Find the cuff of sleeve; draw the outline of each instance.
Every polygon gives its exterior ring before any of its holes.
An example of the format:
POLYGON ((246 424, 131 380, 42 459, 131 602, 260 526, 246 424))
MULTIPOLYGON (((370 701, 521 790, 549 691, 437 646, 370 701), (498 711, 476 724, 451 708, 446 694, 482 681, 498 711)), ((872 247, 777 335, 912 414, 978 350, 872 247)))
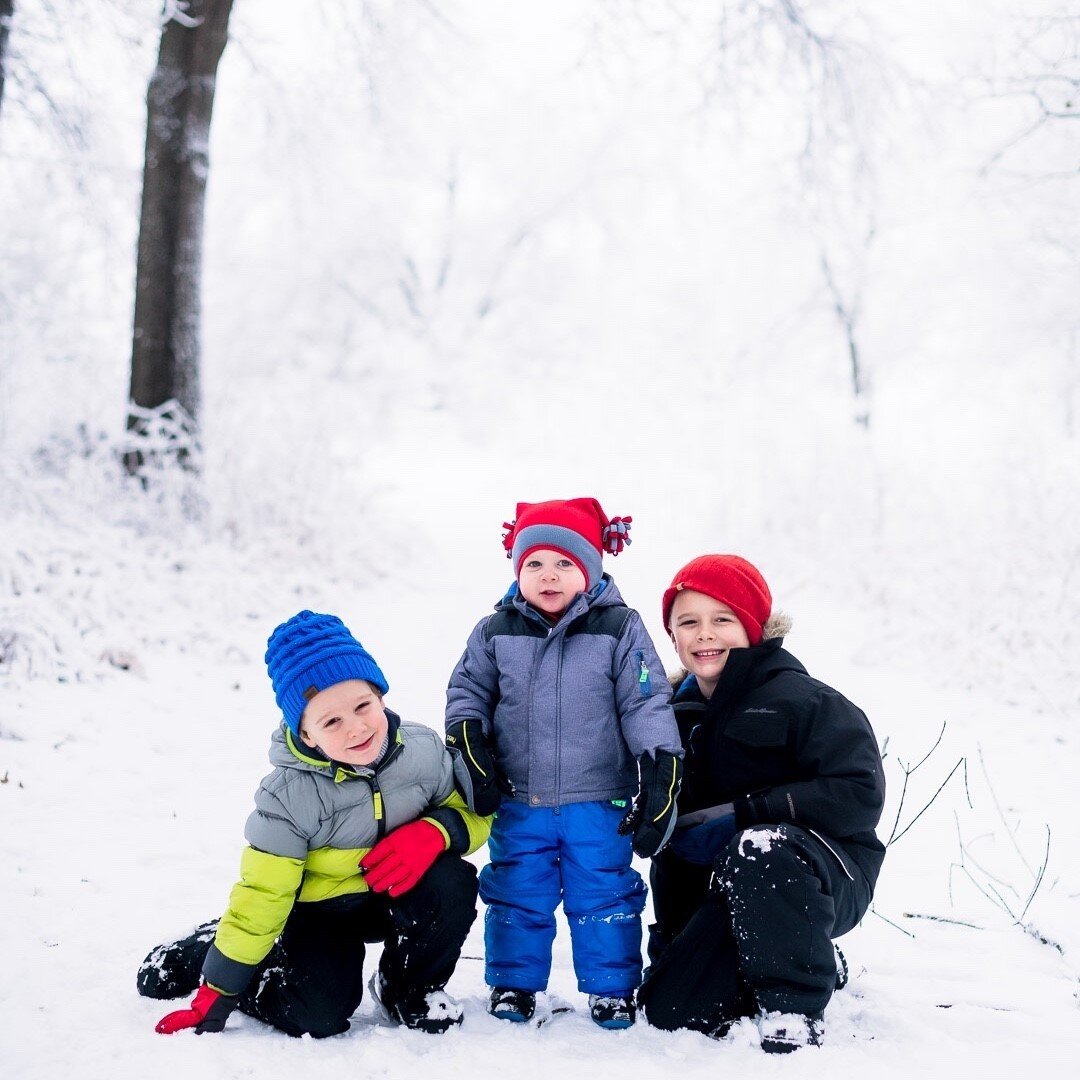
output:
POLYGON ((767 794, 740 797, 734 800, 734 806, 735 824, 738 831, 751 826, 769 822, 767 794))
POLYGON ((202 970, 202 977, 207 984, 224 995, 232 996, 241 993, 248 985, 256 969, 255 965, 244 964, 228 957, 217 948, 216 944, 212 944, 205 959, 202 970))
POLYGON ((443 834, 447 851, 463 854, 469 850, 470 840, 468 830, 459 812, 451 807, 439 807, 422 819, 432 824, 443 834))

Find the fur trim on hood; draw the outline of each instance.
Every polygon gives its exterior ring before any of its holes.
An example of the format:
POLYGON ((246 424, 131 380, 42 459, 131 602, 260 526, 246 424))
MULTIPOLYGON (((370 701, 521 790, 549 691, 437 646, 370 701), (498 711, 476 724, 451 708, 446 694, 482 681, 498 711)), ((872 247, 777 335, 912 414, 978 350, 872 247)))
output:
POLYGON ((793 627, 793 619, 785 612, 778 610, 772 613, 767 621, 763 630, 762 640, 766 641, 780 637, 786 637, 793 627))
MULTIPOLYGON (((785 612, 778 610, 772 613, 767 621, 763 630, 762 642, 784 637, 791 631, 794 619, 785 612)), ((685 668, 680 667, 676 673, 669 675, 669 681, 674 688, 680 686, 685 679, 688 673, 685 668)))

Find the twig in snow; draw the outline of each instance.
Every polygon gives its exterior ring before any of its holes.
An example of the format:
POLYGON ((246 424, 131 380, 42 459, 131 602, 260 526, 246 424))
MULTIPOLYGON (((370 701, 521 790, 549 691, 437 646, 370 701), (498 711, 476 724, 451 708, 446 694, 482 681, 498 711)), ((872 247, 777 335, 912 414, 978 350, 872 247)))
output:
POLYGON ((966 927, 981 930, 985 928, 972 923, 960 920, 953 919, 938 915, 926 913, 904 912, 902 917, 910 919, 919 919, 966 927))
POLYGON ((1005 828, 1014 849, 1027 870, 1034 875, 1034 871, 1028 862, 1016 839, 1014 830, 1010 826, 997 797, 995 788, 990 780, 984 759, 981 744, 977 748, 981 768, 996 811, 1005 828))
POLYGON ((869 909, 869 913, 879 918, 909 938, 915 939, 916 935, 904 929, 899 925, 877 911, 873 905, 869 909))
POLYGON ((897 832, 905 801, 909 779, 931 756, 941 743, 947 724, 943 723, 941 731, 928 752, 912 767, 899 762, 904 774, 904 779, 899 803, 892 831, 886 845, 887 847, 898 841, 933 804, 957 770, 963 767, 964 784, 969 806, 971 805, 970 794, 968 787, 966 757, 961 757, 953 767, 930 799, 902 830, 897 832))
POLYGON ((1037 870, 1033 870, 1016 843, 1015 834, 1010 830, 999 803, 994 797, 995 806, 1022 863, 1034 880, 1019 913, 1001 891, 1006 890, 1019 900, 1019 892, 1008 883, 992 877, 987 870, 978 864, 972 856, 968 845, 964 843, 957 818, 957 832, 960 851, 960 862, 951 864, 949 872, 949 896, 952 903, 952 873, 958 869, 983 896, 1000 909, 1027 934, 1063 955, 1064 951, 1061 945, 1046 937, 1031 924, 1024 921, 1032 903, 1044 879, 1049 862, 1051 831, 1049 825, 1045 826, 1046 840, 1043 856, 1037 870), (968 862, 973 863, 986 880, 982 882, 974 876, 968 866, 968 862))

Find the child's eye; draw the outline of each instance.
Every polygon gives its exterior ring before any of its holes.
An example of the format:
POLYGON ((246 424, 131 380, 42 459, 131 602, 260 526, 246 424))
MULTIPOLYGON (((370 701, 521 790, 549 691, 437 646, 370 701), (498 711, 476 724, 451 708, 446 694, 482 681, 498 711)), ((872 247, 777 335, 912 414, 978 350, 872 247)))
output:
POLYGON ((566 569, 572 566, 571 560, 565 559, 560 559, 557 563, 558 568, 562 569, 566 569))
POLYGON ((340 718, 334 717, 327 720, 324 724, 324 728, 331 728, 336 725, 340 722, 340 718))
POLYGON ((359 712, 367 708, 370 703, 366 701, 357 705, 355 711, 359 712))

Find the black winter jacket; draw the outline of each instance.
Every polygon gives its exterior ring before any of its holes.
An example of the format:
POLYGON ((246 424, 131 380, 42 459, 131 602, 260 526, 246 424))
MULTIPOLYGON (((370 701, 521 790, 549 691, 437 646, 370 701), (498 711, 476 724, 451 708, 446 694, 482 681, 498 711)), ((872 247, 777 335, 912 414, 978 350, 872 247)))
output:
POLYGON ((682 813, 733 801, 737 828, 788 822, 815 833, 843 863, 850 876, 858 866, 873 891, 886 850, 873 831, 881 816, 886 788, 877 740, 864 713, 834 689, 810 677, 803 665, 782 647, 782 637, 748 648, 731 650, 712 699, 704 699, 692 675, 682 681, 672 701, 686 753, 684 782, 678 805, 682 813))

